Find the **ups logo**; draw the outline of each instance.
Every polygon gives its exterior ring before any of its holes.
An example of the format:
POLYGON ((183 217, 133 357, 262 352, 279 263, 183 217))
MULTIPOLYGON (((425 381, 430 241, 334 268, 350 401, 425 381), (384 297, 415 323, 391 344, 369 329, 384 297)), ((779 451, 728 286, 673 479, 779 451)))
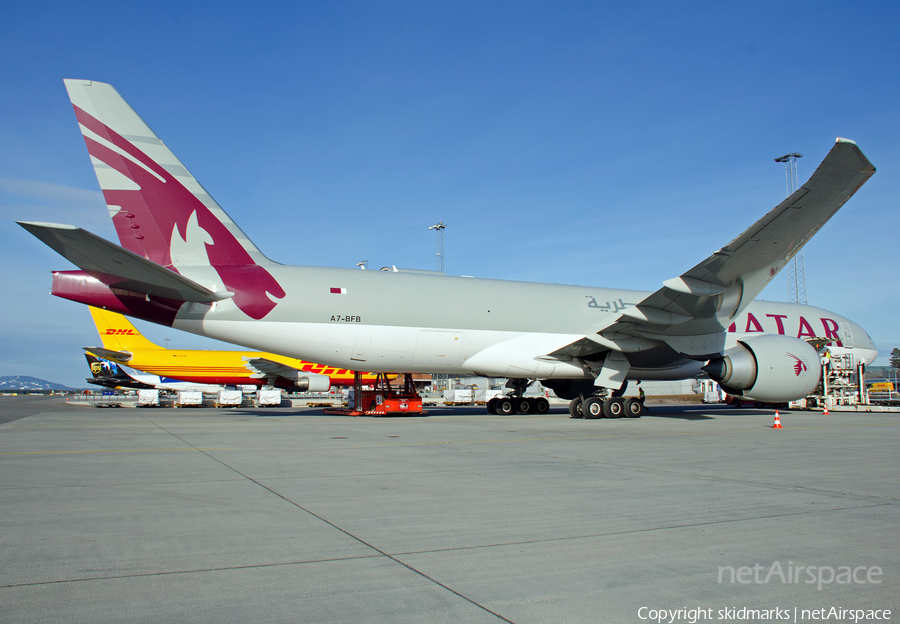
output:
POLYGON ((133 329, 119 329, 109 328, 105 330, 105 335, 137 335, 137 332, 133 329))
POLYGON ((93 362, 90 366, 92 374, 96 375, 100 374, 102 370, 102 365, 98 362, 93 362))

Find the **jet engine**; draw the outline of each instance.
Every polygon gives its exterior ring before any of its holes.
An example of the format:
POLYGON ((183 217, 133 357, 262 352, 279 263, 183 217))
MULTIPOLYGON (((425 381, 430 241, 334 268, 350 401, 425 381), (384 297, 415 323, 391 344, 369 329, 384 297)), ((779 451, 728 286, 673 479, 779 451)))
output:
POLYGON ((745 338, 737 341, 737 345, 725 351, 723 357, 710 360, 703 368, 712 379, 718 382, 727 393, 766 402, 780 403, 802 398, 811 393, 819 383, 821 376, 821 368, 817 351, 805 341, 788 336, 764 334, 745 338))
POLYGON ((330 379, 327 375, 323 375, 311 373, 305 373, 298 376, 292 385, 295 391, 304 392, 328 392, 331 386, 330 379))

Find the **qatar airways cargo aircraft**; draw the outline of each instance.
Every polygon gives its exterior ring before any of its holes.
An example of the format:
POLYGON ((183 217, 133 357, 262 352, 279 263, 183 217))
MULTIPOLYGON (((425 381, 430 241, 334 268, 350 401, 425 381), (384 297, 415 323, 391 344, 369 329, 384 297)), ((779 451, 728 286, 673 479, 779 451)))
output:
POLYGON ((766 285, 876 170, 853 141, 839 139, 809 180, 793 194, 704 261, 665 281, 657 292, 478 279, 431 274, 283 265, 269 259, 257 248, 111 85, 85 80, 64 81, 118 236, 121 247, 76 226, 27 222, 20 224, 81 269, 53 272, 53 295, 246 347, 352 370, 462 374, 508 378, 509 396, 490 407, 501 413, 547 410, 546 401, 529 401, 522 393, 536 379, 568 400, 574 414, 618 416, 640 414, 640 405, 626 404, 619 396, 628 380, 673 380, 709 375, 732 394, 777 403, 803 397, 816 388, 821 372, 817 350, 806 339, 821 338, 868 364, 878 355, 874 343, 860 326, 833 312, 807 306, 753 301, 766 285), (398 304, 395 292, 416 293, 398 304))

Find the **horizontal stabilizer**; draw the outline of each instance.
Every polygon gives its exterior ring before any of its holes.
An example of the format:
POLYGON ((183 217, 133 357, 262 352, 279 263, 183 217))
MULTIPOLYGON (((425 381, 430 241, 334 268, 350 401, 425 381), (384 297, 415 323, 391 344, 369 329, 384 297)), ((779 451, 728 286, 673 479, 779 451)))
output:
POLYGON ((113 377, 95 377, 93 378, 85 378, 88 383, 104 387, 111 388, 147 389, 153 389, 156 387, 136 380, 132 380, 113 377))
POLYGON ((48 223, 17 222, 24 228, 68 260, 108 286, 151 296, 186 302, 209 303, 229 298, 234 295, 230 292, 216 293, 177 273, 142 257, 86 230, 74 226, 48 223))
POLYGON ((83 347, 83 350, 98 357, 100 357, 113 360, 120 363, 128 363, 133 358, 133 354, 127 351, 117 351, 99 347, 83 347))

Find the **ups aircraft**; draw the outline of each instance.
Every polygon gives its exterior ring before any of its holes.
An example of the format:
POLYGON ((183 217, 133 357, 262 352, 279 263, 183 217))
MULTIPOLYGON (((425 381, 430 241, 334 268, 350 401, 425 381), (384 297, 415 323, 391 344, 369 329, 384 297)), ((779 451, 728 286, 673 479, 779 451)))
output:
POLYGON ((152 381, 148 379, 139 380, 128 373, 115 362, 100 358, 90 353, 84 353, 93 377, 85 379, 88 383, 114 389, 126 388, 131 389, 156 389, 159 379, 152 381))
POLYGON ((175 392, 187 390, 209 393, 216 393, 223 389, 223 385, 199 383, 161 377, 155 374, 133 373, 127 371, 115 361, 102 358, 89 353, 84 353, 93 377, 85 379, 89 383, 105 387, 117 389, 154 389, 175 392))
POLYGON ((656 292, 480 279, 420 273, 281 265, 259 250, 111 85, 85 80, 64 81, 119 239, 120 246, 73 225, 27 222, 19 224, 81 269, 53 272, 52 295, 251 348, 352 370, 438 373, 508 378, 509 395, 487 407, 501 414, 547 408, 522 396, 535 379, 570 401, 570 413, 590 417, 623 415, 627 406, 620 396, 628 380, 673 380, 709 376, 731 394, 767 402, 784 402, 808 395, 822 376, 818 352, 806 339, 821 338, 850 353, 859 362, 871 363, 878 354, 873 341, 860 326, 837 314, 809 306, 753 301, 797 252, 876 171, 853 140, 839 139, 807 182, 741 234, 695 266, 664 282, 656 292), (414 292, 416 296, 397 303, 395 292, 414 292))
MULTIPOLYGON (((90 311, 102 343, 103 347, 83 347, 87 352, 143 372, 171 379, 204 384, 273 386, 304 392, 327 392, 331 386, 350 386, 354 380, 354 372, 268 353, 226 350, 189 350, 164 348, 145 338, 125 316, 90 306, 90 311)), ((374 383, 376 375, 362 375, 363 383, 374 383)))

